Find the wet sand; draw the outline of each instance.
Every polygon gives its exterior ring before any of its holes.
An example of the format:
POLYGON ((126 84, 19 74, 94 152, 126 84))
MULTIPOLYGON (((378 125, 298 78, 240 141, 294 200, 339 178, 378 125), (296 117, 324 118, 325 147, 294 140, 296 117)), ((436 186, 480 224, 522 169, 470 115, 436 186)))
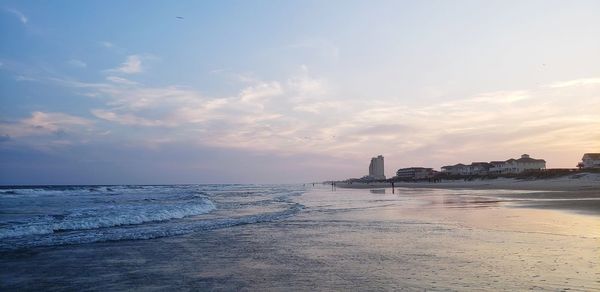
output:
POLYGON ((523 196, 521 191, 412 189, 398 189, 392 194, 389 189, 368 190, 316 188, 294 199, 306 207, 298 215, 281 221, 244 225, 181 236, 148 240, 126 241, 43 248, 0 254, 0 290, 127 290, 135 288, 149 290, 192 290, 311 291, 368 290, 443 291, 519 291, 528 290, 551 291, 600 291, 600 229, 600 217, 552 210, 521 208, 511 208, 515 203, 502 197, 523 196))
MULTIPOLYGON (((550 209, 564 210, 588 214, 600 215, 600 174, 590 174, 567 176, 558 178, 533 180, 499 179, 464 181, 444 181, 436 183, 422 182, 397 182, 393 185, 397 188, 426 189, 467 190, 513 190, 522 191, 515 194, 495 193, 491 196, 502 198, 505 201, 514 201, 513 206, 522 207, 550 209)), ((339 188, 362 189, 386 189, 391 192, 391 183, 340 183, 335 184, 339 188)))

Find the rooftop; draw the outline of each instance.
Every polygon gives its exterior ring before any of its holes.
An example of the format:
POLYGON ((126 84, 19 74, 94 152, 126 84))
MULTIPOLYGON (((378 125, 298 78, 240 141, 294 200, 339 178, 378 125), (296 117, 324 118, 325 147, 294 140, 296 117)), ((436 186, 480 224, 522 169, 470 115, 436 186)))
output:
POLYGON ((591 159, 600 159, 600 153, 586 153, 585 152, 584 157, 587 157, 591 159))
POLYGON ((527 157, 523 157, 525 158, 520 158, 515 160, 515 161, 523 163, 538 162, 545 162, 545 160, 543 159, 535 159, 527 157))
POLYGON ((408 168, 402 168, 398 169, 398 171, 402 171, 417 170, 432 170, 432 168, 418 167, 410 167, 408 168))

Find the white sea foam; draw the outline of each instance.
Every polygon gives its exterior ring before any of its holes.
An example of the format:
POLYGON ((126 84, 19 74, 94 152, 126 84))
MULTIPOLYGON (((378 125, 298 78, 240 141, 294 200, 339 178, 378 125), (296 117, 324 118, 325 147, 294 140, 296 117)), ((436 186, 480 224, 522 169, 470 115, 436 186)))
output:
POLYGON ((172 226, 156 225, 141 226, 133 230, 123 227, 110 228, 105 230, 98 229, 90 230, 86 232, 67 233, 58 237, 51 235, 44 235, 28 240, 20 240, 13 238, 0 242, 0 250, 5 249, 15 249, 27 247, 46 246, 73 244, 81 244, 99 242, 129 240, 141 240, 180 235, 241 225, 275 221, 284 219, 288 217, 292 216, 301 210, 303 206, 299 204, 294 204, 289 208, 282 211, 237 217, 238 218, 227 218, 192 221, 182 224, 172 226))
POLYGON ((31 235, 35 235, 50 234, 55 232, 77 230, 83 230, 128 225, 132 225, 176 219, 180 219, 185 217, 199 215, 207 213, 215 209, 214 205, 210 200, 203 199, 201 203, 196 203, 173 205, 142 205, 108 206, 102 209, 87 209, 73 210, 72 213, 61 218, 56 218, 52 216, 45 216, 40 218, 36 218, 30 222, 11 226, 4 228, 0 228, 0 239, 11 237, 17 237, 31 235))

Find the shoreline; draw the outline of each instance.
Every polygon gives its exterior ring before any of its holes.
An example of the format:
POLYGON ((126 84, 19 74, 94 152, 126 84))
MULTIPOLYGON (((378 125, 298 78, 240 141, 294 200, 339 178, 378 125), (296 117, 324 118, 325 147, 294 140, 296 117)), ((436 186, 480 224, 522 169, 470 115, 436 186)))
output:
MULTIPOLYGON (((600 191, 600 174, 591 173, 589 174, 574 176, 565 176, 556 178, 542 179, 514 179, 510 178, 484 179, 480 179, 468 181, 458 180, 447 180, 435 183, 431 182, 394 182, 394 187, 419 188, 460 189, 480 189, 484 190, 491 189, 525 190, 544 191, 600 191)), ((392 182, 355 182, 349 183, 341 181, 336 183, 336 187, 345 188, 363 189, 376 188, 392 188, 392 182)))
MULTIPOLYGON (((523 193, 504 194, 484 193, 478 196, 498 198, 509 203, 514 207, 541 209, 549 209, 574 212, 582 214, 600 216, 600 174, 594 174, 574 178, 570 176, 548 179, 527 180, 505 179, 462 181, 444 181, 436 183, 424 182, 394 182, 394 188, 400 193, 402 188, 415 189, 481 190, 508 190, 523 191, 523 193)), ((391 183, 385 182, 363 183, 347 183, 339 182, 335 185, 340 188, 357 189, 391 189, 391 183)))
MULTIPOLYGON (((483 290, 487 291, 566 290, 596 291, 600 289, 598 278, 600 234, 594 227, 600 225, 600 218, 550 210, 514 208, 498 200, 479 197, 481 193, 521 194, 513 191, 494 191, 406 189, 396 194, 339 188, 335 191, 319 185, 301 195, 289 197, 291 202, 305 207, 292 216, 270 221, 250 223, 150 239, 111 241, 40 247, 0 253, 0 265, 7 267, 0 272, 0 290, 183 290, 315 291, 366 290, 453 291, 483 290)), ((236 202, 247 204, 252 194, 240 193, 236 202)), ((257 193, 254 201, 261 210, 266 200, 257 193)), ((232 196, 228 193, 223 202, 231 202, 232 196)), ((278 190, 271 195, 274 199, 281 194, 278 190)))
MULTIPOLYGON (((290 196, 291 202, 305 206, 296 215, 278 220, 237 225, 185 234, 148 239, 98 242, 84 244, 38 247, 12 252, 0 252, 0 264, 5 267, 0 274, 0 290, 201 290, 251 291, 288 290, 306 291, 373 290, 445 291, 484 290, 488 291, 567 290, 597 291, 600 287, 598 280, 600 233, 594 227, 600 223, 600 218, 550 210, 510 208, 498 200, 479 197, 479 191, 406 190, 402 195, 339 188, 335 191, 319 186, 299 196, 290 196)), ((252 194, 242 193, 237 202, 247 203, 252 194)), ((255 194, 258 207, 262 209, 265 201, 261 194, 255 194)), ((231 200, 231 194, 224 199, 231 200)))

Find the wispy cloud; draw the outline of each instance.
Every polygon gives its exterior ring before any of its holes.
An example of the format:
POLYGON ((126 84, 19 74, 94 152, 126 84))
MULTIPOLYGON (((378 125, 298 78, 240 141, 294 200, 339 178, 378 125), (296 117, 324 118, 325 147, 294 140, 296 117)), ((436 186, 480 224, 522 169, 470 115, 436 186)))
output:
POLYGON ((530 98, 528 91, 522 90, 520 91, 502 91, 486 93, 481 94, 474 97, 471 101, 477 102, 495 104, 499 104, 512 103, 522 101, 530 98))
MULTIPOLYGON (((261 80, 257 78, 244 82, 237 94, 230 96, 207 96, 194 89, 180 86, 152 87, 110 75, 107 83, 65 83, 106 99, 106 106, 92 111, 95 117, 122 126, 140 126, 148 128, 145 139, 154 140, 165 135, 160 129, 170 128, 169 140, 209 146, 250 149, 280 153, 311 153, 336 157, 359 156, 368 153, 393 153, 409 160, 400 163, 426 163, 425 159, 451 163, 461 161, 462 157, 475 160, 516 155, 510 151, 535 153, 533 145, 543 145, 547 151, 599 146, 591 134, 600 132, 600 122, 595 109, 600 108, 600 83, 586 82, 589 86, 583 90, 574 89, 568 91, 546 86, 524 90, 488 92, 449 101, 431 104, 391 104, 387 100, 374 97, 368 100, 338 98, 341 94, 326 79, 315 76, 305 66, 294 75, 278 80, 261 80), (151 133, 157 127, 156 136, 151 133)), ((578 84, 566 80, 564 84, 578 84)))
POLYGON ((115 44, 111 42, 107 41, 100 41, 99 44, 106 48, 114 48, 115 46, 115 44))
POLYGON ((264 99, 283 94, 283 90, 281 86, 278 82, 270 82, 266 83, 262 82, 255 85, 245 88, 240 94, 240 100, 243 102, 257 102, 264 101, 264 99))
POLYGON ((110 41, 97 41, 96 43, 100 46, 109 51, 116 53, 120 55, 122 54, 126 54, 128 50, 127 49, 122 47, 115 43, 110 41))
MULTIPOLYGON (((306 68, 301 68, 301 74, 282 81, 264 81, 256 80, 240 89, 237 95, 226 97, 207 97, 192 89, 178 86, 156 87, 148 87, 117 76, 106 77, 110 83, 86 83, 71 81, 65 81, 60 84, 87 90, 90 95, 108 98, 106 109, 96 109, 91 111, 96 117, 122 125, 153 127, 178 127, 178 131, 204 132, 202 143, 209 145, 223 145, 227 140, 236 142, 238 147, 256 147, 249 140, 261 141, 260 144, 278 147, 278 143, 270 143, 269 138, 283 139, 288 143, 293 143, 297 138, 290 139, 287 135, 293 135, 302 122, 302 115, 293 114, 303 110, 317 113, 317 109, 311 109, 307 106, 303 107, 302 103, 314 103, 323 91, 323 80, 311 78, 306 68)), ((317 105, 326 106, 332 105, 324 102, 317 105)))
POLYGON ((20 82, 23 81, 36 81, 36 79, 32 77, 23 75, 17 75, 15 78, 15 80, 20 82))
POLYGON ((107 80, 111 82, 120 84, 129 85, 134 85, 138 84, 137 82, 124 78, 116 76, 107 76, 106 79, 107 80))
POLYGON ((109 70, 113 72, 118 72, 126 74, 134 74, 138 73, 143 72, 142 61, 142 57, 139 55, 131 55, 127 57, 126 61, 122 63, 119 67, 109 70))
POLYGON ((159 120, 151 120, 133 115, 134 114, 120 114, 113 112, 99 109, 95 109, 91 111, 93 115, 101 119, 109 121, 118 123, 124 125, 147 126, 162 126, 166 124, 159 120))
POLYGON ((21 137, 52 135, 64 135, 69 133, 78 132, 83 129, 88 129, 93 125, 93 121, 80 117, 58 112, 48 112, 36 111, 31 113, 31 116, 14 122, 6 122, 0 123, 0 134, 12 137, 20 138, 21 137))
POLYGON ((18 18, 21 23, 26 24, 28 23, 28 18, 23 13, 16 9, 8 8, 5 9, 5 10, 10 13, 14 15, 18 18))
POLYGON ((583 79, 578 79, 561 82, 558 82, 548 85, 548 87, 555 88, 560 88, 578 86, 596 85, 600 84, 600 78, 581 78, 583 79))
POLYGON ((37 129, 44 129, 50 131, 56 131, 67 128, 73 126, 88 126, 92 124, 90 120, 83 118, 67 114, 54 112, 45 112, 37 111, 32 113, 31 117, 22 121, 23 124, 30 126, 37 129))

